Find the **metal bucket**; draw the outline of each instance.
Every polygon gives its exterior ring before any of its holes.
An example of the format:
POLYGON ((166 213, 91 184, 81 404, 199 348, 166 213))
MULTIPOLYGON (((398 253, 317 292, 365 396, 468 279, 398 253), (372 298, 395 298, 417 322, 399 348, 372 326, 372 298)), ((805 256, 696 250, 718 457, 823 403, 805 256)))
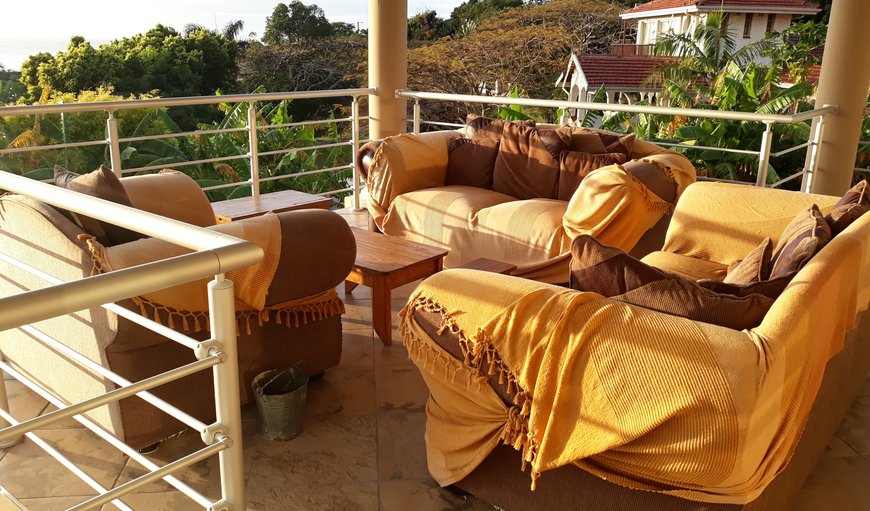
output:
POLYGON ((303 421, 303 414, 305 406, 308 377, 305 373, 302 364, 296 364, 289 368, 269 370, 259 374, 254 379, 252 383, 260 418, 260 430, 263 436, 270 440, 279 439, 286 440, 294 438, 301 433, 303 421))

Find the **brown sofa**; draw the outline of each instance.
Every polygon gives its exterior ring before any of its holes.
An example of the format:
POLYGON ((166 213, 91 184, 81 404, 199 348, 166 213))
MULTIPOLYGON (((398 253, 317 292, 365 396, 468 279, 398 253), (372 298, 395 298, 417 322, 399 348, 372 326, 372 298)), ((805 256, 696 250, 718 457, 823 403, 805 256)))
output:
POLYGON ((449 250, 444 262, 446 268, 459 266, 481 257, 517 265, 514 275, 552 283, 567 282, 570 240, 581 234, 591 234, 603 242, 640 256, 660 248, 673 207, 686 186, 695 181, 695 170, 684 156, 630 136, 579 128, 538 129, 531 123, 514 123, 471 116, 465 130, 402 135, 362 147, 357 160, 366 178, 368 197, 367 206, 376 228, 384 233, 449 250))
MULTIPOLYGON (((402 313, 402 336, 430 389, 426 435, 429 470, 440 484, 456 486, 504 509, 674 510, 687 511, 787 510, 864 383, 870 364, 870 215, 865 214, 837 235, 796 274, 757 327, 741 331, 650 310, 597 295, 504 276, 468 270, 449 270, 425 280, 402 313), (533 492, 530 483, 528 465, 540 476, 533 492)), ((775 243, 794 216, 814 202, 827 214, 838 198, 732 185, 698 182, 687 189, 676 209, 663 249, 643 259, 652 265, 699 279, 720 274, 769 236, 775 243)))
MULTIPOLYGON (((250 383, 259 372, 304 361, 308 374, 318 374, 340 362, 341 343, 340 300, 335 296, 293 315, 285 315, 280 323, 274 313, 265 314, 262 323, 255 318, 240 316, 238 345, 241 394, 243 404, 253 399, 250 383)), ((343 218, 327 210, 306 210, 278 214, 282 241, 279 263, 266 298, 266 309, 273 304, 301 301, 334 289, 350 271, 356 253, 352 233, 343 218)), ((39 323, 39 328, 129 380, 135 381, 196 360, 193 353, 188 349, 107 310, 98 307, 39 323)), ((5 253, 65 281, 76 280, 91 275, 95 262, 78 226, 55 208, 25 197, 7 195, 0 198, 0 239, 5 253)), ((77 402, 115 387, 66 361, 63 357, 17 329, 0 333, 0 351, 6 361, 68 402, 77 402)), ((128 177, 121 180, 135 207, 192 223, 215 224, 214 212, 197 184, 182 174, 128 177)), ((146 446, 181 430, 183 425, 134 396, 91 412, 89 416, 134 447, 146 446)), ((214 408, 211 371, 205 371, 154 389, 153 393, 203 421, 214 420, 214 408)), ((41 280, 0 261, 0 297, 45 286, 41 280)), ((161 321, 197 339, 208 339, 202 311, 187 311, 199 313, 200 327, 177 318, 171 324, 164 310, 159 313, 161 321)), ((143 310, 152 318, 153 311, 127 300, 119 304, 138 313, 143 310)), ((142 245, 152 239, 130 242, 142 245)))

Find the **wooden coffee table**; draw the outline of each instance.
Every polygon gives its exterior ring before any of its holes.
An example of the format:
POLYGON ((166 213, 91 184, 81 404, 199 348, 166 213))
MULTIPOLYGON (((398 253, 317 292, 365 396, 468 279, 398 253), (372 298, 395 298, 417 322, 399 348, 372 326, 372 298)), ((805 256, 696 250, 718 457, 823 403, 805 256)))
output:
POLYGON ((261 195, 257 198, 251 197, 245 197, 212 203, 212 207, 215 213, 235 221, 261 215, 269 211, 277 213, 301 209, 329 209, 334 202, 330 198, 292 190, 286 190, 261 195))
POLYGON ((356 240, 357 252, 353 269, 346 279, 345 289, 348 293, 361 284, 372 288, 372 316, 374 329, 383 344, 390 345, 392 340, 391 309, 391 290, 395 288, 436 273, 443 268, 443 258, 447 254, 446 250, 360 229, 352 228, 356 240))

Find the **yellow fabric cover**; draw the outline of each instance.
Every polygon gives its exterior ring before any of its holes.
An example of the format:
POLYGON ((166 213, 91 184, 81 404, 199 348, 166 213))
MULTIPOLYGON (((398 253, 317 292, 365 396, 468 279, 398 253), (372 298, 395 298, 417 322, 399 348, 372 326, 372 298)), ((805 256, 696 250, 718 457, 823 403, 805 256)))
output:
POLYGON ((215 215, 205 194, 197 183, 190 177, 180 172, 166 169, 157 174, 149 174, 122 178, 121 182, 133 206, 138 209, 202 227, 212 226, 217 223, 215 215))
POLYGON ((382 229, 387 234, 449 250, 443 264, 449 268, 464 264, 478 258, 485 257, 517 265, 517 270, 512 274, 527 277, 532 274, 539 280, 549 280, 556 283, 567 282, 567 261, 570 256, 570 240, 563 234, 562 221, 567 202, 549 199, 519 200, 497 192, 480 188, 458 185, 431 188, 405 193, 396 199, 382 229), (566 261, 555 268, 551 268, 557 261, 566 261))
MULTIPOLYGON (((264 258, 252 266, 228 272, 227 278, 233 281, 237 310, 263 310, 268 290, 278 265, 281 252, 281 230, 277 216, 272 212, 263 215, 229 223, 214 225, 209 229, 250 241, 263 249, 264 258)), ((91 249, 100 270, 105 272, 135 266, 192 252, 191 250, 156 238, 147 238, 111 247, 98 247, 91 243, 91 249)), ((146 302, 159 304, 166 308, 181 311, 208 311, 207 284, 209 279, 204 279, 158 291, 141 296, 146 302)))
POLYGON ((368 208, 379 228, 383 225, 391 204, 397 196, 411 191, 443 185, 448 163, 448 153, 447 146, 450 140, 459 136, 455 131, 426 133, 419 136, 404 134, 386 138, 376 151, 368 174, 367 185, 369 197, 368 208))
MULTIPOLYGON (((401 329, 410 353, 429 386, 426 439, 430 472, 442 486, 453 483, 470 473, 501 440, 523 451, 532 468, 532 481, 541 472, 570 463, 617 484, 712 503, 744 504, 756 498, 789 461, 808 417, 829 357, 842 349, 845 335, 870 302, 870 217, 865 215, 827 245, 796 276, 757 329, 740 332, 634 307, 594 295, 504 276, 468 270, 449 270, 423 281, 402 313, 401 329), (416 309, 440 313, 448 330, 459 337, 466 360, 457 360, 440 348, 412 318, 416 309), (487 374, 499 374, 516 396, 512 406, 505 406, 485 380, 487 374)), ((775 207, 776 191, 740 188, 755 198, 741 202, 749 208, 775 207)), ((728 214, 710 217, 709 226, 720 230, 731 223, 728 214)), ((684 216, 700 218, 707 208, 683 210, 684 216)), ((729 208, 729 213, 744 218, 743 208, 729 208)))
MULTIPOLYGON (((611 165, 592 172, 585 178, 569 201, 563 224, 567 236, 572 239, 582 234, 591 235, 603 243, 629 252, 643 235, 665 215, 672 211, 674 204, 661 199, 619 165, 611 165)), ((695 170, 684 156, 673 153, 654 153, 638 158, 659 165, 674 178, 677 184, 677 199, 695 178, 695 170)), ((635 149, 648 150, 649 144, 635 141, 635 149)))
POLYGON ((784 229, 794 218, 797 213, 815 203, 824 214, 830 211, 839 198, 821 195, 803 194, 780 190, 725 183, 703 183, 703 186, 692 186, 680 199, 680 207, 675 211, 667 233, 663 251, 715 262, 728 266, 735 261, 742 259, 766 237, 770 237, 775 246, 784 229))
POLYGON ((648 265, 695 280, 707 279, 718 280, 723 280, 726 276, 728 267, 723 264, 664 251, 657 251, 644 256, 641 260, 648 265))

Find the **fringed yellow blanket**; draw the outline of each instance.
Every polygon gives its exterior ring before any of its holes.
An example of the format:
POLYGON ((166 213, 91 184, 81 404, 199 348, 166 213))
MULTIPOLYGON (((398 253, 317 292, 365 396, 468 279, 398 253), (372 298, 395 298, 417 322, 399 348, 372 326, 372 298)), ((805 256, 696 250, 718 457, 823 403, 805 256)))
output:
POLYGON ((870 242, 854 243, 855 238, 831 242, 845 249, 818 255, 785 292, 759 329, 741 332, 637 308, 594 295, 504 276, 466 270, 447 270, 424 281, 402 313, 401 330, 412 359, 419 367, 430 391, 426 431, 429 471, 444 486, 465 478, 501 441, 515 446, 531 466, 532 485, 546 471, 571 463, 618 485, 666 493, 702 502, 743 504, 754 500, 789 462, 811 408, 828 358, 842 348, 842 338, 858 311, 867 308, 869 270, 855 278, 855 268, 870 267, 870 242), (435 312, 441 317, 441 330, 458 338, 463 357, 457 360, 433 340, 415 319, 415 311, 435 312), (506 405, 486 381, 491 373, 507 384, 511 402, 506 405), (821 317, 853 318, 842 322, 820 321, 821 317), (848 272, 836 260, 848 263, 848 272))
MULTIPOLYGON (((267 295, 280 261, 282 241, 280 225, 276 215, 269 213, 260 216, 210 227, 214 230, 247 240, 261 247, 265 253, 263 259, 254 265, 227 273, 227 278, 234 283, 235 299, 240 332, 251 333, 251 319, 261 325, 273 316, 276 322, 290 327, 344 312, 344 305, 334 289, 317 294, 282 303, 266 305, 267 295)), ((185 331, 198 331, 209 328, 208 311, 207 278, 182 285, 145 294, 132 299, 139 308, 142 315, 173 328, 178 327, 185 331)), ((153 238, 147 238, 111 247, 104 247, 92 238, 87 240, 94 262, 95 272, 102 273, 190 253, 188 249, 153 238)))

